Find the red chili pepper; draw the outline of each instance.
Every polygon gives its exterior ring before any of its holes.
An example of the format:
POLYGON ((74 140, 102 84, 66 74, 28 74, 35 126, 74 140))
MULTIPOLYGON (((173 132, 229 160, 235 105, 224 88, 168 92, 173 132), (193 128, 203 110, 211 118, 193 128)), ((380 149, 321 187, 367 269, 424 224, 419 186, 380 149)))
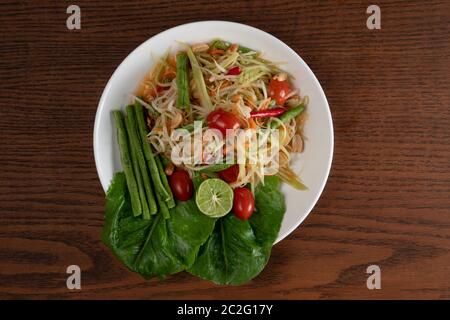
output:
POLYGON ((253 118, 257 118, 274 117, 278 116, 282 114, 286 111, 286 109, 281 107, 277 107, 275 108, 258 111, 251 111, 250 113, 250 117, 253 118))
POLYGON ((227 75, 239 75, 241 72, 241 70, 239 66, 236 66, 228 70, 227 75))

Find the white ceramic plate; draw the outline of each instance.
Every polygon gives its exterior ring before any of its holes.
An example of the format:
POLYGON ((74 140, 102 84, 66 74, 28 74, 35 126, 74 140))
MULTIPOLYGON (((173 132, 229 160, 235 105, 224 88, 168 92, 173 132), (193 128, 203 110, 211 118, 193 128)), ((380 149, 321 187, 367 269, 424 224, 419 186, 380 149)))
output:
POLYGON ((221 21, 204 21, 177 26, 161 33, 149 39, 134 50, 119 66, 111 77, 101 97, 96 114, 93 139, 95 160, 98 173, 103 188, 106 192, 115 171, 121 170, 115 127, 110 112, 125 105, 129 102, 129 94, 133 92, 140 81, 152 66, 156 57, 161 55, 169 48, 175 49, 179 46, 179 42, 194 43, 209 41, 215 38, 237 43, 264 53, 265 57, 270 60, 287 62, 281 66, 295 77, 295 87, 300 89, 302 94, 308 95, 310 102, 308 108, 309 119, 304 130, 306 139, 304 152, 295 159, 293 167, 298 171, 305 184, 309 187, 309 191, 298 191, 283 183, 282 190, 285 195, 287 208, 277 242, 289 235, 306 217, 315 205, 324 187, 328 177, 331 165, 333 150, 333 129, 331 116, 326 97, 318 81, 312 71, 299 55, 280 40, 269 34, 253 27, 237 23, 221 21))

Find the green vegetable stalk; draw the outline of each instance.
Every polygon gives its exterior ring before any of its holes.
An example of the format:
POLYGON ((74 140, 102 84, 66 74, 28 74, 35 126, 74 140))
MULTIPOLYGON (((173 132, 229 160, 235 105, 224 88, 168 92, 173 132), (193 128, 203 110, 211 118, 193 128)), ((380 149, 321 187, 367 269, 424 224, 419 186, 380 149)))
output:
POLYGON ((183 53, 177 56, 176 69, 177 67, 176 79, 178 94, 177 106, 178 108, 187 110, 188 112, 190 111, 189 88, 189 83, 187 71, 187 65, 188 59, 187 55, 183 53))
MULTIPOLYGON (((278 118, 281 122, 286 123, 290 121, 292 119, 296 117, 304 111, 305 107, 303 104, 301 104, 296 107, 290 109, 284 113, 278 118)), ((270 128, 275 129, 279 127, 280 125, 281 124, 277 121, 272 121, 270 124, 270 128)))
POLYGON ((139 196, 139 192, 132 166, 132 162, 130 158, 130 149, 128 145, 128 140, 126 131, 125 126, 121 112, 118 110, 112 112, 114 117, 117 130, 118 140, 120 152, 121 160, 125 175, 126 179, 127 186, 129 191, 131 202, 132 211, 135 216, 142 214, 142 208, 139 196))
MULTIPOLYGON (((130 150, 130 155, 135 176, 137 182, 140 200, 142 208, 143 215, 144 217, 148 217, 150 213, 149 212, 149 207, 147 201, 146 194, 144 188, 143 179, 143 175, 147 173, 141 171, 141 170, 139 166, 137 158, 136 153, 133 149, 132 144, 130 139, 129 138, 129 143, 131 147, 130 150)), ((130 129, 126 128, 128 132, 128 130, 130 129)))
MULTIPOLYGON (((150 181, 148 174, 143 152, 139 138, 138 133, 136 126, 136 121, 133 107, 134 106, 130 105, 126 107, 126 114, 127 112, 126 121, 127 127, 131 142, 131 150, 135 152, 140 169, 142 175, 144 186, 149 204, 151 213, 156 213, 156 206, 150 181)), ((144 219, 149 219, 149 216, 144 216, 144 219)))
POLYGON ((169 209, 173 208, 175 206, 175 202, 169 184, 167 177, 167 176, 165 173, 163 165, 161 160, 159 156, 156 156, 155 159, 158 169, 164 188, 167 190, 171 197, 170 198, 167 202, 167 205, 169 209))
MULTIPOLYGON (((218 39, 212 43, 212 47, 223 50, 227 50, 230 46, 230 44, 222 40, 218 39)), ((246 53, 254 51, 254 50, 239 45, 237 51, 240 53, 246 53)))
POLYGON ((164 201, 159 193, 156 193, 156 195, 159 207, 160 210, 164 219, 169 219, 170 217, 170 215, 169 210, 165 201, 164 201))
POLYGON ((155 156, 152 151, 150 145, 146 140, 147 136, 147 130, 145 122, 143 109, 142 105, 138 101, 135 104, 134 110, 141 141, 141 143, 145 157, 147 161, 151 176, 157 193, 161 195, 164 201, 170 201, 170 199, 173 199, 173 195, 172 195, 169 187, 168 191, 164 186, 156 163, 155 156))

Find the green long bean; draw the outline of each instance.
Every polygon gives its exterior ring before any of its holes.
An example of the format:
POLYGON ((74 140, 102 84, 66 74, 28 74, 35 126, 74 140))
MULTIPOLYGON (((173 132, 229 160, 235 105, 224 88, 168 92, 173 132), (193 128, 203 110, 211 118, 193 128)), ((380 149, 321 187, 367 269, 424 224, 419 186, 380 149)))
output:
POLYGON ((159 156, 156 156, 155 159, 158 169, 164 188, 170 193, 170 199, 166 201, 169 209, 175 207, 175 201, 172 193, 170 188, 166 173, 165 174, 164 168, 162 164, 162 162, 159 156))
POLYGON ((177 70, 176 75, 176 80, 178 97, 177 102, 177 108, 184 109, 189 112, 190 111, 189 88, 189 83, 187 71, 188 59, 187 55, 185 53, 177 55, 176 66, 177 70))
POLYGON ((128 189, 130 194, 131 202, 132 209, 135 216, 142 214, 142 208, 139 196, 138 188, 134 174, 130 157, 130 150, 128 144, 128 140, 122 113, 118 110, 112 112, 114 117, 117 129, 117 133, 120 152, 121 160, 125 175, 128 189))
MULTIPOLYGON (((141 171, 142 175, 144 186, 149 204, 150 209, 150 213, 156 213, 157 210, 149 177, 147 173, 147 169, 145 160, 138 133, 136 126, 136 121, 133 107, 134 106, 130 105, 126 107, 126 122, 129 136, 132 143, 132 150, 135 152, 139 166, 141 171)), ((150 217, 143 216, 145 219, 149 219, 150 217)))
MULTIPOLYGON (((129 145, 131 146, 130 155, 134 172, 137 183, 139 194, 139 196, 142 208, 142 212, 144 217, 148 217, 149 215, 149 208, 143 182, 143 177, 142 177, 144 173, 146 172, 142 173, 138 163, 136 152, 133 149, 130 137, 128 137, 129 139, 129 145)), ((127 132, 130 129, 126 128, 127 132)), ((125 126, 126 127, 126 123, 125 126)))
MULTIPOLYGON (((218 39, 212 43, 212 47, 223 50, 227 50, 230 46, 230 44, 222 40, 218 39)), ((253 52, 254 50, 239 45, 237 51, 240 53, 244 53, 253 52)))
POLYGON ((160 210, 162 214, 165 219, 169 219, 170 217, 170 213, 167 206, 166 202, 162 199, 161 195, 157 193, 156 195, 159 207, 160 210))
POLYGON ((138 131, 139 131, 140 139, 144 154, 145 158, 147 161, 150 173, 155 187, 155 191, 161 195, 164 201, 169 201, 172 196, 169 189, 167 191, 162 182, 158 169, 155 158, 155 156, 152 151, 150 145, 147 141, 147 130, 144 118, 143 108, 140 103, 136 101, 134 108, 138 131))
MULTIPOLYGON (((296 117, 304 111, 305 107, 303 104, 301 104, 296 107, 290 109, 284 113, 278 118, 281 122, 286 123, 292 119, 296 117)), ((270 128, 275 129, 279 127, 280 125, 281 124, 277 121, 272 121, 270 124, 270 128)))

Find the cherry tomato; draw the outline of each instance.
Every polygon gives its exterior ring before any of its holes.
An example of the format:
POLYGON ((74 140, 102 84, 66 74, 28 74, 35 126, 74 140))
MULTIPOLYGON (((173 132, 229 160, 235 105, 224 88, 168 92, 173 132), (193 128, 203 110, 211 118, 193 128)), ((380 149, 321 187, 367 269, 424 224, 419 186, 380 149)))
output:
POLYGON ((220 178, 228 183, 231 183, 236 181, 239 173, 239 165, 236 164, 226 169, 219 172, 218 174, 220 178))
POLYGON ((253 213, 255 208, 255 204, 254 197, 252 193, 249 189, 245 188, 235 188, 234 190, 233 211, 236 217, 244 221, 250 218, 253 213))
POLYGON ((225 137, 227 129, 238 129, 240 126, 239 119, 233 114, 229 112, 225 111, 221 109, 217 109, 210 113, 207 118, 208 127, 211 128, 218 129, 225 137))
POLYGON ((192 197, 193 193, 193 184, 187 172, 183 170, 179 170, 172 173, 169 177, 169 184, 175 198, 181 201, 187 201, 192 197))
POLYGON ((279 105, 283 105, 286 100, 286 96, 290 93, 291 89, 287 81, 286 80, 280 81, 274 78, 275 79, 271 79, 269 85, 268 90, 269 96, 273 98, 277 103, 279 105))

